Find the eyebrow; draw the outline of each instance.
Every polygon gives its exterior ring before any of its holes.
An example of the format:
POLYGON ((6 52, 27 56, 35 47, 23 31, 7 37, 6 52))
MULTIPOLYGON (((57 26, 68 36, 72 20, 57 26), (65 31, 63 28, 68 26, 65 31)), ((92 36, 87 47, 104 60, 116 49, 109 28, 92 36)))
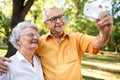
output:
POLYGON ((64 14, 59 14, 59 15, 51 17, 45 21, 49 21, 51 18, 55 18, 64 14))

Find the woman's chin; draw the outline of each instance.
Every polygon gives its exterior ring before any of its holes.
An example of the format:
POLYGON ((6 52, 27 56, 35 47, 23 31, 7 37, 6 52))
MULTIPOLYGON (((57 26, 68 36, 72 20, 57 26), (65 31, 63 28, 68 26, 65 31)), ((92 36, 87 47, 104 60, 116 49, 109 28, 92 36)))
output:
POLYGON ((38 48, 38 44, 32 44, 31 47, 33 49, 37 49, 38 48))

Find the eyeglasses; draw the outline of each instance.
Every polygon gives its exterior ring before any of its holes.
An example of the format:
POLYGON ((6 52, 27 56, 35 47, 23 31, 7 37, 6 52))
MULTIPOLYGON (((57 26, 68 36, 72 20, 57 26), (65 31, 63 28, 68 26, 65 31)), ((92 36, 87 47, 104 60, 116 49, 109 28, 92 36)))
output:
POLYGON ((27 36, 31 38, 37 37, 38 39, 40 35, 38 34, 28 33, 30 34, 25 34, 20 36, 20 37, 23 36, 27 36))
POLYGON ((57 21, 57 19, 62 20, 63 20, 64 17, 62 13, 61 15, 59 15, 55 17, 53 17, 45 21, 50 21, 52 23, 56 23, 57 21))

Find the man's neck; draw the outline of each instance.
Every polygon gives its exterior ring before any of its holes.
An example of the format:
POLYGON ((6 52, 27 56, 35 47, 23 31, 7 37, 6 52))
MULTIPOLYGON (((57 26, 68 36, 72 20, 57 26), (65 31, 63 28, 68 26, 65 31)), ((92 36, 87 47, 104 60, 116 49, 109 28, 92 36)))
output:
POLYGON ((63 33, 60 34, 59 35, 57 34, 53 34, 53 35, 56 39, 59 44, 63 35, 63 33))

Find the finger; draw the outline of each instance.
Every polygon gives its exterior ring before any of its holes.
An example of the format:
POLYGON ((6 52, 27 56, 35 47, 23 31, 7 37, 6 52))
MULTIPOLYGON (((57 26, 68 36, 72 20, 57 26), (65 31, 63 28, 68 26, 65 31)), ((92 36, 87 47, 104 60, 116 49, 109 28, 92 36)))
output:
POLYGON ((108 12, 106 11, 102 12, 99 16, 100 20, 101 19, 109 15, 110 16, 108 12))
POLYGON ((9 67, 6 63, 5 65, 6 60, 8 62, 12 61, 8 58, 0 57, 0 73, 7 73, 5 72, 9 71, 9 67))
POLYGON ((4 61, 11 62, 11 59, 3 57, 1 57, 1 59, 4 63, 4 61))
POLYGON ((98 23, 99 25, 103 26, 107 26, 112 24, 112 20, 111 16, 105 16, 105 17, 101 19, 98 23))
POLYGON ((0 69, 0 73, 1 75, 6 73, 9 72, 1 69, 0 69))
POLYGON ((9 71, 9 66, 3 62, 0 62, 0 73, 3 73, 9 71))
POLYGON ((104 27, 104 32, 103 30, 104 34, 108 35, 110 33, 111 29, 107 26, 104 27))

